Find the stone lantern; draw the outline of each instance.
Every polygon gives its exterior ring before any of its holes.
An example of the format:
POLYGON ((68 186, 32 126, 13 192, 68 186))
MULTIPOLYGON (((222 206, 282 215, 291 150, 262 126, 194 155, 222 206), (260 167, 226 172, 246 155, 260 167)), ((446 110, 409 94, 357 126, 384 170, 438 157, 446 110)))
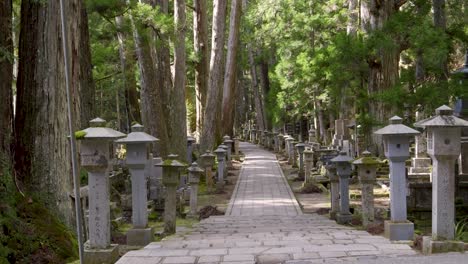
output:
POLYGON ((110 128, 104 127, 105 119, 97 118, 90 121, 90 127, 84 130, 84 136, 81 137, 81 148, 80 152, 81 166, 88 171, 89 201, 89 218, 88 222, 89 228, 89 239, 86 244, 84 255, 84 259, 86 263, 112 263, 118 259, 119 253, 117 244, 111 244, 110 212, 109 177, 110 166, 113 154, 111 148, 113 141, 126 135, 110 128))
POLYGON ((375 157, 372 157, 370 151, 364 151, 359 159, 357 159, 352 163, 357 166, 358 171, 358 175, 361 187, 361 196, 362 218, 362 222, 363 226, 367 228, 368 224, 374 221, 374 197, 373 190, 376 179, 376 173, 377 169, 382 162, 375 157))
POLYGON ((152 228, 148 228, 147 199, 147 186, 145 174, 146 166, 150 160, 150 144, 158 141, 158 139, 144 132, 144 126, 137 124, 132 127, 132 132, 125 138, 117 140, 116 143, 122 144, 126 144, 126 164, 129 168, 131 176, 132 188, 132 220, 133 228, 127 232, 127 245, 144 246, 152 241, 153 235, 152 228))
POLYGON ((163 168, 163 177, 162 182, 166 189, 165 205, 164 210, 164 234, 171 234, 175 233, 176 229, 176 220, 177 198, 176 192, 178 186, 180 182, 180 174, 182 169, 186 166, 177 160, 178 155, 170 154, 166 160, 161 163, 154 165, 163 168))
POLYGON ((312 125, 310 129, 308 132, 308 143, 311 144, 317 142, 316 137, 316 132, 312 125))
POLYGON ((453 110, 445 105, 436 109, 436 115, 432 117, 416 123, 416 126, 425 128, 427 131, 427 151, 433 162, 432 175, 432 239, 426 238, 423 244, 427 253, 434 253, 450 251, 463 251, 463 242, 452 241, 455 239, 455 203, 454 199, 455 193, 455 163, 461 152, 461 129, 468 126, 468 122, 453 115, 453 110))
POLYGON ((256 129, 252 129, 251 131, 251 135, 250 139, 251 137, 251 141, 254 145, 256 142, 256 129))
POLYGON ((201 155, 200 158, 201 163, 200 166, 205 169, 205 178, 208 192, 212 192, 213 191, 214 181, 212 173, 212 169, 215 163, 215 160, 216 156, 211 153, 211 152, 207 150, 205 154, 201 155))
POLYGON ((221 144, 214 152, 217 158, 218 162, 218 169, 217 186, 219 190, 223 188, 224 186, 224 180, 225 162, 226 150, 221 147, 221 144))
POLYGON ((335 163, 337 173, 339 177, 340 197, 340 212, 336 215, 336 219, 339 224, 344 224, 349 223, 352 219, 352 215, 349 209, 349 179, 351 175, 352 171, 352 166, 350 162, 354 159, 348 156, 346 152, 341 152, 338 156, 332 159, 331 162, 335 163))
POLYGON ((195 218, 197 214, 197 209, 198 189, 200 180, 200 176, 203 171, 198 165, 195 161, 188 169, 189 173, 188 184, 189 182, 191 190, 190 193, 190 209, 189 216, 195 218))
POLYGON ((194 137, 190 136, 188 136, 187 139, 187 160, 189 164, 192 163, 192 156, 194 144, 196 143, 196 139, 194 137))
POLYGON ((309 181, 313 180, 311 178, 311 172, 313 167, 314 153, 310 148, 308 148, 303 152, 304 158, 304 167, 305 172, 304 179, 304 187, 309 181))
POLYGON ((409 142, 410 138, 421 133, 402 124, 402 118, 395 116, 390 119, 390 124, 387 126, 378 130, 374 133, 383 136, 385 156, 389 159, 390 173, 390 194, 391 220, 384 223, 385 227, 385 236, 392 240, 413 240, 414 232, 414 224, 407 220, 407 209, 406 198, 407 194, 405 161, 409 158, 409 142))
POLYGON ((299 170, 298 175, 300 179, 304 179, 305 175, 304 170, 304 156, 303 156, 305 149, 305 144, 301 142, 301 143, 296 144, 295 146, 297 150, 299 157, 299 170))
POLYGON ((294 140, 294 138, 290 136, 289 136, 285 139, 286 142, 286 146, 288 158, 288 164, 292 165, 294 162, 293 163, 294 155, 294 148, 292 144, 292 143, 294 140))

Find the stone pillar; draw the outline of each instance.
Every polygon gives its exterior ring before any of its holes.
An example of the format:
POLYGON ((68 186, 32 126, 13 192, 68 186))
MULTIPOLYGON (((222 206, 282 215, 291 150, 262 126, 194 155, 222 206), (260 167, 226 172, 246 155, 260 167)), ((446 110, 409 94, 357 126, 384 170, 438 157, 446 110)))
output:
POLYGON ((236 137, 234 140, 234 153, 236 156, 238 160, 239 152, 239 148, 240 142, 239 138, 236 137))
POLYGON ((232 159, 232 155, 233 143, 235 142, 228 137, 228 139, 225 139, 223 143, 225 145, 228 147, 227 152, 227 160, 229 163, 232 159))
POLYGON ((362 219, 362 224, 366 229, 370 222, 374 222, 374 195, 373 190, 376 178, 376 172, 378 167, 381 162, 376 158, 371 156, 371 153, 367 151, 364 151, 361 157, 352 163, 358 167, 358 175, 361 187, 361 197, 362 219))
POLYGON ((419 132, 402 124, 402 118, 395 116, 390 119, 390 125, 376 131, 375 133, 383 136, 385 155, 389 160, 390 172, 390 195, 391 221, 385 221, 385 236, 392 240, 413 240, 414 232, 414 224, 407 220, 406 187, 406 173, 405 162, 409 157, 409 138, 419 134, 419 132))
POLYGON ((89 239, 86 243, 84 258, 84 263, 114 263, 119 257, 118 244, 111 244, 110 214, 109 173, 112 160, 111 145, 114 140, 126 136, 124 134, 109 128, 104 128, 105 120, 97 118, 90 121, 90 127, 84 130, 85 135, 82 139, 80 154, 81 158, 81 166, 88 171, 89 216, 88 221, 89 239))
POLYGON ((292 141, 291 144, 292 163, 292 167, 297 167, 297 162, 298 164, 297 157, 298 159, 298 154, 297 150, 295 146, 298 142, 296 141, 292 141))
POLYGON ((198 207, 197 203, 198 201, 198 190, 200 179, 200 175, 203 171, 198 165, 195 161, 189 168, 189 183, 191 188, 190 195, 190 211, 188 216, 194 218, 198 219, 197 215, 198 207))
POLYGON ((463 242, 452 241, 455 239, 455 203, 454 199, 455 193, 455 161, 459 157, 461 149, 460 138, 462 127, 468 127, 468 121, 455 117, 452 109, 444 105, 436 109, 436 116, 414 124, 417 126, 426 128, 428 140, 427 149, 429 154, 433 161, 432 178, 432 239, 427 238, 423 243, 423 248, 425 253, 435 253, 451 251, 464 251, 463 242))
POLYGON ((187 139, 187 160, 188 164, 192 163, 192 160, 193 148, 196 142, 196 139, 194 137, 188 136, 187 139))
POLYGON ((286 141, 286 148, 288 159, 288 164, 292 165, 293 164, 294 154, 293 156, 294 150, 292 144, 292 143, 294 140, 295 139, 289 136, 285 139, 286 141))
POLYGON ((305 178, 304 165, 304 158, 303 154, 305 150, 305 144, 303 143, 299 143, 295 145, 296 149, 297 149, 297 153, 299 157, 299 170, 298 175, 299 179, 303 179, 305 178))
POLYGON ((278 153, 282 154, 283 152, 284 136, 281 132, 277 137, 278 137, 278 153))
POLYGON ((335 164, 329 164, 325 165, 326 172, 326 176, 330 179, 330 189, 331 203, 330 218, 334 220, 336 220, 336 216, 338 213, 340 207, 339 204, 339 178, 337 174, 336 173, 336 168, 335 164))
POLYGON ((351 175, 352 171, 351 163, 350 163, 353 159, 348 156, 346 152, 340 152, 340 155, 332 159, 331 162, 335 163, 338 176, 339 176, 340 200, 340 212, 337 214, 336 219, 339 224, 344 224, 349 223, 352 219, 352 215, 349 209, 349 179, 351 175))
POLYGON ((217 187, 218 191, 222 190, 224 187, 225 164, 226 150, 220 147, 214 151, 218 161, 217 181, 217 187))
POLYGON ((312 150, 310 149, 306 149, 303 154, 304 156, 304 167, 305 172, 304 179, 304 186, 310 182, 313 182, 313 180, 311 177, 311 172, 312 172, 314 156, 312 155, 314 154, 312 150))
POLYGON ((214 181, 213 176, 212 169, 215 163, 215 158, 216 156, 211 153, 211 152, 207 150, 206 153, 200 156, 201 164, 200 164, 205 171, 205 179, 207 187, 207 191, 210 193, 213 192, 214 186, 214 181))
POLYGON ((181 162, 177 161, 178 155, 168 155, 168 159, 157 165, 163 168, 163 183, 166 189, 165 205, 164 214, 164 234, 174 234, 176 231, 176 221, 177 199, 177 186, 179 185, 180 177, 180 173, 181 169, 185 167, 181 162))
POLYGON ((152 164, 150 168, 149 185, 149 198, 155 202, 155 209, 158 210, 163 210, 162 203, 164 199, 162 180, 162 168, 160 167, 156 167, 155 164, 158 164, 162 162, 162 159, 159 157, 155 157, 157 158, 153 158, 153 160, 152 164))

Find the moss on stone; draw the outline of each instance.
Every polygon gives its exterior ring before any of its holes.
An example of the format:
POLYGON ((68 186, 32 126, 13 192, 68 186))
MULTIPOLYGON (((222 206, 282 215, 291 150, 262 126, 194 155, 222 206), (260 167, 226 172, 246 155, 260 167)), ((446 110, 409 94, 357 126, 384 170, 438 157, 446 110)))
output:
POLYGON ((87 134, 88 133, 82 130, 79 131, 76 131, 75 134, 75 138, 79 140, 82 139, 84 139, 87 134))

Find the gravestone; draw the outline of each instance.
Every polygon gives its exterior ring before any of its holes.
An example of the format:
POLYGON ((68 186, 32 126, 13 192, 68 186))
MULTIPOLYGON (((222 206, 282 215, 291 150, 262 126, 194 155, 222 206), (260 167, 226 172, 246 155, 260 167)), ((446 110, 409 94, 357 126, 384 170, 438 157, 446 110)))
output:
POLYGON ((226 170, 225 166, 225 162, 226 154, 227 151, 220 146, 214 152, 217 158, 218 163, 217 178, 217 190, 219 191, 223 190, 224 186, 225 170, 226 170))

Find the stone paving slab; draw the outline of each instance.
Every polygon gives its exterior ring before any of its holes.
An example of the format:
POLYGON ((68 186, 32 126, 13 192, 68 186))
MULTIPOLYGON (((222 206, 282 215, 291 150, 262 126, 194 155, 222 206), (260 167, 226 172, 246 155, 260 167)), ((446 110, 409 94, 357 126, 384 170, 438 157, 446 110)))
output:
POLYGON ((156 243, 152 243, 141 250, 129 252, 116 263, 120 264, 141 263, 145 264, 184 263, 237 263, 263 264, 272 263, 317 263, 348 262, 370 260, 387 259, 418 255, 408 245, 394 244, 380 236, 373 236, 366 232, 340 225, 322 216, 315 214, 302 214, 273 154, 260 149, 254 145, 243 143, 240 148, 247 156, 226 216, 213 216, 200 222, 191 233, 180 233, 156 243))

